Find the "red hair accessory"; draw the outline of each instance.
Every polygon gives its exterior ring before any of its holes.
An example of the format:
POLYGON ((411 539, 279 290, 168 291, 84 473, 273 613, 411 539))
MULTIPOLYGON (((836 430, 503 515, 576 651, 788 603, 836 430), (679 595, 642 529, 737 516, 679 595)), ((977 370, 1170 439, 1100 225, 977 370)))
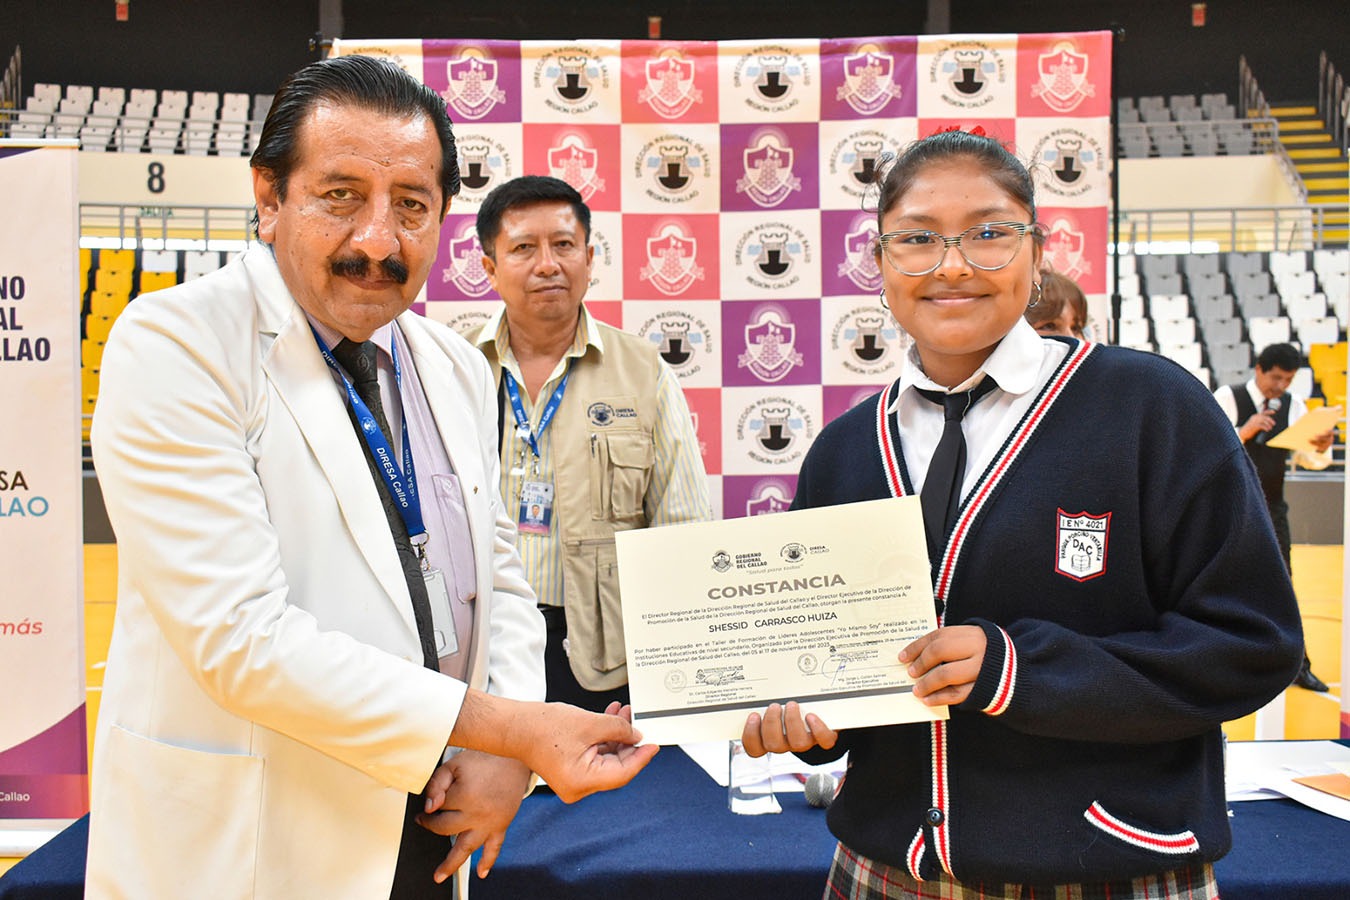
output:
MULTIPOLYGON (((930 137, 939 134, 943 133, 963 131, 963 129, 958 125, 953 124, 944 128, 940 128, 929 135, 930 137)), ((988 136, 982 126, 975 125, 966 131, 973 136, 984 137, 988 136)))

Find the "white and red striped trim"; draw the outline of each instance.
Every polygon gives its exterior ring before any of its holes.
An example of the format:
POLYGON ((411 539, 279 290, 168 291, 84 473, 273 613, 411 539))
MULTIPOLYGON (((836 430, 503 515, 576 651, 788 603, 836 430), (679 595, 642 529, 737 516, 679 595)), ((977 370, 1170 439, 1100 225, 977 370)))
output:
POLYGON ((950 836, 950 803, 948 773, 947 722, 941 720, 932 722, 933 777, 932 782, 932 806, 941 812, 941 821, 932 827, 935 848, 939 863, 948 875, 952 875, 950 836))
POLYGON ((1008 633, 1000 627, 999 632, 1004 640, 1004 658, 997 687, 991 702, 984 708, 984 712, 992 716, 1001 715, 1008 708, 1013 696, 1017 672, 1015 647, 1008 633))
POLYGON ((897 392, 899 382, 894 382, 879 394, 877 414, 877 429, 878 447, 888 486, 893 497, 906 496, 901 474, 902 462, 899 455, 899 449, 895 444, 891 433, 889 408, 897 392))
POLYGON ((947 594, 955 567, 971 524, 994 489, 1025 447, 1050 408, 1062 393, 1065 386, 1095 348, 1095 344, 1082 342, 1069 355, 1008 440, 1003 451, 983 477, 959 515, 946 548, 934 590, 940 608, 946 609, 947 594))
POLYGON ((1108 834, 1140 848, 1154 852, 1176 856, 1198 853, 1200 849, 1199 843, 1194 834, 1188 830, 1171 834, 1153 832, 1132 826, 1109 814, 1098 802, 1094 802, 1084 813, 1085 819, 1108 834))
POLYGON ((924 831, 920 829, 911 843, 906 856, 907 867, 910 875, 917 881, 923 881, 920 872, 920 864, 925 848, 924 831))

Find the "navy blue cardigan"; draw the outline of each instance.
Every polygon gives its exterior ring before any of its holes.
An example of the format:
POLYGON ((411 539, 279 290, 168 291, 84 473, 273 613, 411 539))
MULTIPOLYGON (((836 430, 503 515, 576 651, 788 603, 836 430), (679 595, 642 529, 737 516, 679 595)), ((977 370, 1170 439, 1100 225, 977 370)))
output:
MULTIPOLYGON (((974 624, 985 630, 989 645, 974 690, 946 722, 845 731, 835 750, 803 754, 815 763, 850 751, 850 769, 828 814, 829 827, 845 846, 926 879, 944 870, 962 882, 1073 883, 1136 877, 1216 859, 1232 844, 1226 815, 1220 724, 1255 711, 1290 683, 1302 659, 1301 619, 1253 467, 1216 402, 1192 375, 1164 358, 1119 348, 1077 343, 963 505, 934 583, 943 624, 974 624)), ((883 414, 896 389, 895 385, 823 428, 803 464, 793 507, 808 508, 911 493, 894 416, 883 414)))

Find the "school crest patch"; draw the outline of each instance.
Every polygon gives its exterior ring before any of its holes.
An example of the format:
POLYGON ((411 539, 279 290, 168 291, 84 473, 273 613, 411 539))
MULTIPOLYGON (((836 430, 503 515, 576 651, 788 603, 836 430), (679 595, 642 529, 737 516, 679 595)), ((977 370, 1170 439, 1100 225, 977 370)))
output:
POLYGON ((1085 512, 1070 514, 1061 509, 1057 509, 1057 547, 1056 572, 1077 581, 1086 581, 1104 574, 1107 553, 1111 512, 1093 516, 1085 512))

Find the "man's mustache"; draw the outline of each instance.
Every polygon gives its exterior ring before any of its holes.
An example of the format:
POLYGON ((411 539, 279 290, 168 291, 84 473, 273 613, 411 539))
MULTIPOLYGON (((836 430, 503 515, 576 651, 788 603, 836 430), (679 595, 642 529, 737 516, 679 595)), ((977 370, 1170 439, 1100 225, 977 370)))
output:
POLYGON ((398 258, 390 257, 377 261, 373 261, 363 255, 344 259, 338 259, 332 262, 331 267, 332 274, 340 276, 366 277, 372 264, 378 266, 383 276, 400 284, 405 284, 409 275, 409 270, 398 258))

